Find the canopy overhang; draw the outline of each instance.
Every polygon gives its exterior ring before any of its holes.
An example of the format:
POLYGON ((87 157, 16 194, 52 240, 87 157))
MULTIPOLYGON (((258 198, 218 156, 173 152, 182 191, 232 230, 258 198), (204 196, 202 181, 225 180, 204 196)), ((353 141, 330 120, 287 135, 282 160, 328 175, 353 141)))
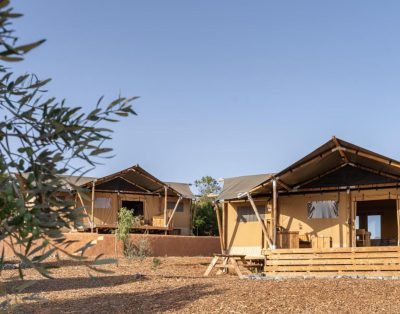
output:
POLYGON ((346 189, 356 189, 370 186, 379 187, 395 186, 400 185, 400 162, 391 158, 376 153, 340 139, 333 137, 333 138, 309 154, 278 173, 274 174, 249 176, 224 179, 224 187, 217 200, 230 200, 237 199, 249 192, 252 196, 271 196, 273 192, 273 182, 275 182, 279 193, 300 193, 316 191, 320 192, 324 191, 346 189))
MULTIPOLYGON (((96 191, 109 192, 121 192, 141 194, 150 194, 162 196, 166 194, 169 196, 177 196, 179 197, 193 199, 194 197, 187 183, 166 183, 153 176, 138 165, 133 166, 110 175, 100 178, 95 181, 95 187, 96 191)), ((88 183, 82 186, 90 188, 92 184, 88 183)))

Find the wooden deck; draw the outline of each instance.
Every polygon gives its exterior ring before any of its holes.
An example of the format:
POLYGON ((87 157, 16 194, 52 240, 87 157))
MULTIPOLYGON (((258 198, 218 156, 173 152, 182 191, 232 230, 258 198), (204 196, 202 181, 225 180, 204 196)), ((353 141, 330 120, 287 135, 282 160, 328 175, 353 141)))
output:
POLYGON ((396 246, 388 246, 384 247, 366 247, 346 248, 312 249, 287 249, 265 250, 266 260, 264 269, 267 274, 290 276, 301 275, 360 275, 383 276, 400 276, 400 247, 396 246))

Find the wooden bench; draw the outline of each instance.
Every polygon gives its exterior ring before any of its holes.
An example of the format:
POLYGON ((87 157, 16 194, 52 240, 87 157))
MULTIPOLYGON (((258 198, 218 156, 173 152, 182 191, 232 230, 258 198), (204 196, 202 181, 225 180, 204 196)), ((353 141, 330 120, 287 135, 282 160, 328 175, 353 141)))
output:
POLYGON ((216 274, 229 273, 230 270, 236 273, 240 277, 238 278, 243 278, 243 274, 241 270, 240 271, 240 266, 249 269, 261 269, 264 263, 264 258, 260 257, 261 258, 252 258, 246 259, 246 255, 236 254, 215 254, 204 274, 204 276, 209 276, 214 268, 219 269, 218 273, 216 274))

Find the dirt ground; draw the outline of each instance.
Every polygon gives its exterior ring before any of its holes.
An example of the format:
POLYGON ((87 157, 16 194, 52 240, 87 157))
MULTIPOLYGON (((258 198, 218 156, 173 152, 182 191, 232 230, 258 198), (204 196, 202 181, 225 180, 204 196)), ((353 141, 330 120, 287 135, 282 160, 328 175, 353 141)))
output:
MULTIPOLYGON (((266 281, 242 280, 232 275, 211 276, 206 278, 202 277, 210 258, 160 258, 161 264, 154 269, 152 257, 141 261, 122 260, 119 265, 106 265, 101 268, 114 271, 110 274, 103 274, 90 271, 82 262, 66 261, 52 272, 56 279, 45 279, 30 269, 25 270, 26 280, 36 280, 36 283, 20 293, 15 291, 16 283, 14 277, 19 274, 14 270, 3 270, 2 281, 8 293, 8 298, 13 301, 17 299, 18 304, 13 308, 13 312, 20 313, 150 313, 157 312, 208 313, 214 312, 223 313, 266 313, 271 312, 286 313, 290 312, 317 313, 400 313, 400 281, 388 280, 348 279, 294 279, 279 281, 266 281)), ((5 297, 1 296, 0 303, 5 301, 5 297)))

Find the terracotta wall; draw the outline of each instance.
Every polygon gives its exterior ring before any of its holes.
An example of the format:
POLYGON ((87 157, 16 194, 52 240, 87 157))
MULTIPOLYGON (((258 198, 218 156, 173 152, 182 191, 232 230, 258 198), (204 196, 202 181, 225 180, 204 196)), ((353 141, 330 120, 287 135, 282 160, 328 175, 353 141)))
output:
MULTIPOLYGON (((220 243, 218 237, 175 236, 167 235, 150 235, 132 234, 130 236, 132 241, 137 244, 140 239, 145 239, 148 243, 152 256, 210 256, 216 253, 220 253, 220 243)), ((122 251, 123 247, 121 242, 116 240, 114 235, 105 235, 93 233, 69 233, 64 235, 70 243, 61 247, 70 254, 80 255, 79 249, 91 242, 94 244, 84 252, 84 256, 91 257, 95 257, 101 254, 105 256, 115 256, 116 250, 118 255, 122 257, 122 251)), ((0 241, 0 252, 5 247, 5 257, 8 259, 13 259, 15 255, 7 243, 0 241)), ((14 246, 18 249, 22 251, 23 247, 14 246)), ((60 255, 66 255, 59 252, 60 255)))

